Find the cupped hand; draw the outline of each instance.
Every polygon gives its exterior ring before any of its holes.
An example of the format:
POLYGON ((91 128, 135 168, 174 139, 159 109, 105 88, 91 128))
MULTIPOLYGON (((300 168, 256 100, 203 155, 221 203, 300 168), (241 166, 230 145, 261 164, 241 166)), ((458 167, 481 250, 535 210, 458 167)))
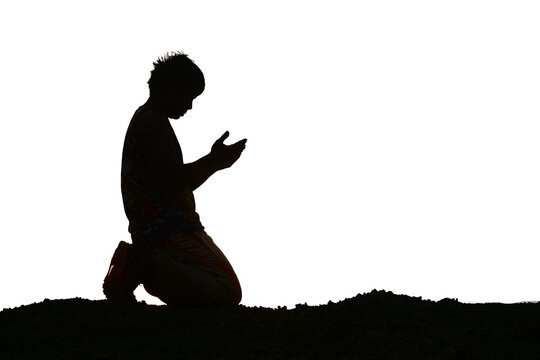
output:
POLYGON ((242 153, 246 146, 247 139, 243 139, 233 144, 229 145, 224 144, 225 139, 229 137, 229 131, 226 131, 220 138, 215 141, 211 149, 210 156, 212 160, 220 170, 229 167, 236 162, 242 153))

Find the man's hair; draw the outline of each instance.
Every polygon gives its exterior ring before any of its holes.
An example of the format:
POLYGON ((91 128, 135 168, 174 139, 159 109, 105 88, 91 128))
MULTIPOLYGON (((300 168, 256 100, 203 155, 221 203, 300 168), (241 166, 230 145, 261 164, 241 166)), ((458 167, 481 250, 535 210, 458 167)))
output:
POLYGON ((148 81, 150 95, 172 91, 179 91, 187 88, 194 91, 198 94, 203 93, 205 86, 205 81, 203 73, 197 65, 189 58, 187 54, 180 52, 170 52, 158 58, 153 64, 154 68, 151 72, 150 78, 148 81))

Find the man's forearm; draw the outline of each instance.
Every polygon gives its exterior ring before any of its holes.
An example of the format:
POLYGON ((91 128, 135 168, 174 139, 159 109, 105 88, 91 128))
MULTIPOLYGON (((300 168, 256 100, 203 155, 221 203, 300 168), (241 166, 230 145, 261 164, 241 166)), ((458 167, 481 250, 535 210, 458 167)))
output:
POLYGON ((234 144, 230 145, 223 144, 223 140, 229 135, 227 131, 222 137, 215 142, 209 154, 192 163, 186 164, 179 166, 173 180, 177 185, 184 186, 192 191, 196 189, 201 185, 212 175, 219 170, 227 168, 231 166, 237 161, 245 147, 246 139, 241 140, 234 144))
POLYGON ((192 191, 196 189, 206 181, 212 175, 219 170, 218 166, 214 162, 209 154, 194 162, 182 165, 180 169, 179 175, 181 178, 180 180, 182 184, 192 191))

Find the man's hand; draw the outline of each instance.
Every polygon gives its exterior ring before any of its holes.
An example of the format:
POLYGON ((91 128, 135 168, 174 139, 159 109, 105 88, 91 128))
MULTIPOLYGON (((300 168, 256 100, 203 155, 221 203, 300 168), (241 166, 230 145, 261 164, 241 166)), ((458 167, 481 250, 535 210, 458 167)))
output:
POLYGON ((229 136, 229 132, 227 131, 217 140, 216 140, 211 149, 210 156, 211 161, 216 165, 219 170, 232 166, 238 159, 245 148, 247 139, 243 139, 231 145, 225 145, 224 140, 229 136))

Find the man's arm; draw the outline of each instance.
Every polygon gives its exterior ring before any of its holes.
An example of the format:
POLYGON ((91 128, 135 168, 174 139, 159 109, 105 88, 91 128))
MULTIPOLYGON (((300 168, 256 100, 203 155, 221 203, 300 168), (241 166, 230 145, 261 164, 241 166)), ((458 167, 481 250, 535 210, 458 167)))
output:
POLYGON ((225 132, 213 145, 209 154, 192 163, 181 165, 177 164, 174 132, 166 116, 158 112, 148 112, 141 117, 136 136, 142 145, 147 156, 145 166, 145 171, 156 186, 166 192, 174 191, 179 186, 183 186, 193 191, 201 185, 212 175, 219 170, 230 167, 240 156, 245 147, 246 139, 241 140, 231 145, 224 145, 224 141, 230 133, 225 132))
POLYGON ((204 183, 211 175, 218 171, 232 166, 238 159, 245 148, 245 146, 247 139, 241 140, 231 145, 225 145, 224 140, 229 136, 229 132, 227 130, 220 138, 215 141, 209 154, 192 163, 186 164, 183 167, 183 171, 187 176, 188 181, 187 186, 192 190, 194 190, 204 183))

